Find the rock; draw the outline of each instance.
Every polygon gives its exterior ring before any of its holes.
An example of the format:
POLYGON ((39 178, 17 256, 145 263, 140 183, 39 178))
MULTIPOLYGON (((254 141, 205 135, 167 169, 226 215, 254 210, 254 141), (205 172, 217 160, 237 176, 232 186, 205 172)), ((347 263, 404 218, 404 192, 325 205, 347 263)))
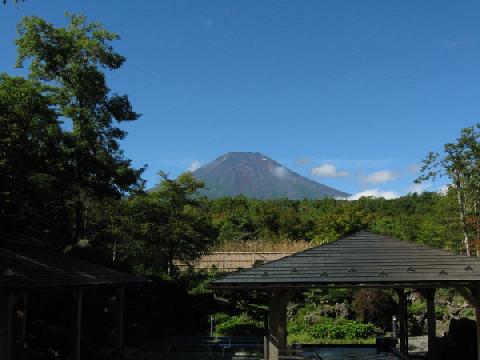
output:
POLYGON ((335 318, 337 313, 335 307, 328 305, 330 306, 325 306, 321 309, 320 309, 319 313, 321 316, 335 318))
POLYGON ((340 317, 349 318, 349 317, 351 314, 351 312, 347 304, 345 303, 336 303, 335 306, 335 315, 336 317, 340 317))
POLYGON ((304 321, 311 325, 318 323, 321 319, 321 315, 319 314, 308 314, 304 316, 304 321))

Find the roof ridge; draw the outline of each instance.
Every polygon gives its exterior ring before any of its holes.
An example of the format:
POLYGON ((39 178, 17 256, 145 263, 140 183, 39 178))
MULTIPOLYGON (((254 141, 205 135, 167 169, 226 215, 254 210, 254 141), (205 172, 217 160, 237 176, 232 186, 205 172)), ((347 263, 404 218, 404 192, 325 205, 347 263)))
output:
POLYGON ((343 235, 340 237, 330 242, 321 244, 313 247, 302 250, 293 254, 282 257, 278 259, 274 260, 255 266, 251 268, 246 268, 235 271, 222 276, 217 279, 213 279, 215 280, 213 281, 222 280, 229 277, 243 272, 248 271, 254 268, 259 269, 267 265, 270 265, 279 261, 282 260, 296 256, 320 247, 332 244, 340 240, 349 236, 352 236, 364 230, 360 230, 348 235, 343 235))

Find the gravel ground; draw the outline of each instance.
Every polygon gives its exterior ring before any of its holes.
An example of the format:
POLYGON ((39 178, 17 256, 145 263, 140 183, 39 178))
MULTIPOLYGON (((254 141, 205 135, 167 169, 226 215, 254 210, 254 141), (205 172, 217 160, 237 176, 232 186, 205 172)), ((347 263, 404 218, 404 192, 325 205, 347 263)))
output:
POLYGON ((409 337, 408 340, 408 348, 410 353, 418 354, 422 353, 426 353, 428 349, 428 337, 426 336, 416 336, 414 337, 409 337))

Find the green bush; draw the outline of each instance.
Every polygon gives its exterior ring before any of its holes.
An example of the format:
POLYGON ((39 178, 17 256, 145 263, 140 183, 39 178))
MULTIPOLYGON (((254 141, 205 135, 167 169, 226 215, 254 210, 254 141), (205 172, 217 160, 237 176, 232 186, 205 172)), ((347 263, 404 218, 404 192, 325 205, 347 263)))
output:
POLYGON ((323 318, 320 322, 310 326, 303 322, 291 322, 289 325, 289 333, 294 334, 303 333, 307 333, 311 336, 316 339, 341 340, 366 339, 374 334, 374 325, 369 323, 365 324, 353 320, 349 320, 342 318, 335 319, 327 318, 323 318))
POLYGON ((437 305, 435 307, 435 318, 438 320, 442 320, 444 316, 447 311, 448 310, 444 307, 437 305))
POLYGON ((216 315, 217 324, 215 328, 215 334, 218 336, 259 336, 264 335, 265 331, 261 322, 253 319, 244 313, 240 315, 236 316, 227 317, 216 315))
POLYGON ((470 318, 468 317, 473 317, 475 316, 474 312, 472 308, 466 308, 462 310, 460 314, 460 317, 465 317, 470 318))
POLYGON ((423 301, 416 301, 418 302, 413 302, 410 307, 408 313, 414 315, 419 315, 423 314, 426 310, 426 303, 423 301))

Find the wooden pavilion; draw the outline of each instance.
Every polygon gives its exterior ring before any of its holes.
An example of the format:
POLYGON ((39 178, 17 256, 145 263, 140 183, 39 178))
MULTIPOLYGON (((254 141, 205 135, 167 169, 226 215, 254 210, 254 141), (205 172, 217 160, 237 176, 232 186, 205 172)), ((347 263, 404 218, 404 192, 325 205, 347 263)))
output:
POLYGON ((117 354, 123 356, 123 322, 124 286, 142 283, 143 279, 84 261, 42 248, 16 245, 0 248, 0 359, 11 360, 14 356, 13 343, 26 344, 28 301, 29 295, 36 293, 52 293, 60 291, 71 292, 73 296, 70 341, 71 346, 70 359, 75 360, 80 360, 81 356, 82 302, 85 290, 103 287, 111 287, 116 289, 115 320, 115 349, 117 354), (19 326, 16 316, 15 307, 20 301, 22 305, 22 315, 19 326))
POLYGON ((405 288, 420 290, 426 299, 427 303, 428 335, 428 359, 437 359, 436 332, 434 297, 437 288, 455 288, 475 309, 477 324, 477 341, 478 359, 480 360, 480 260, 417 244, 371 233, 367 231, 361 231, 352 235, 343 237, 331 243, 313 248, 249 269, 236 272, 212 282, 212 288, 233 291, 242 289, 266 291, 270 294, 268 342, 265 359, 278 360, 279 351, 287 347, 287 330, 286 307, 289 300, 296 292, 312 288, 392 288, 396 290, 399 298, 400 350, 405 356, 408 352, 407 320, 405 288))

